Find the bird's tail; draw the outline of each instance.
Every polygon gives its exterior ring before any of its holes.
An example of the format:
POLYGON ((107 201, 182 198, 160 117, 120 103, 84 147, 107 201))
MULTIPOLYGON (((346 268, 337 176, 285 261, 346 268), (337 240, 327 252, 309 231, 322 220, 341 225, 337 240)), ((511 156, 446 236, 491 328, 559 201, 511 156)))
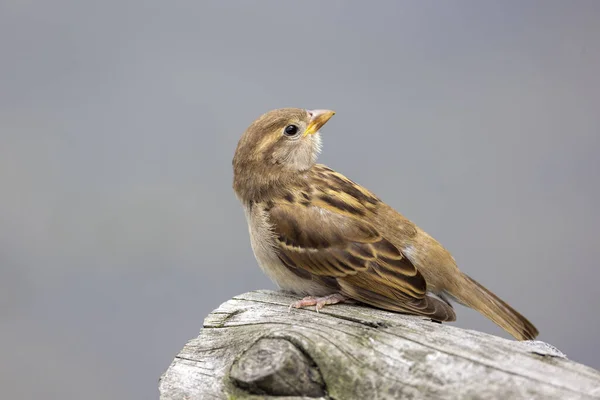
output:
POLYGON ((494 294, 476 281, 465 274, 462 274, 462 279, 452 292, 448 293, 452 296, 459 302, 478 311, 516 338, 518 340, 533 340, 539 333, 535 326, 523 316, 494 294))

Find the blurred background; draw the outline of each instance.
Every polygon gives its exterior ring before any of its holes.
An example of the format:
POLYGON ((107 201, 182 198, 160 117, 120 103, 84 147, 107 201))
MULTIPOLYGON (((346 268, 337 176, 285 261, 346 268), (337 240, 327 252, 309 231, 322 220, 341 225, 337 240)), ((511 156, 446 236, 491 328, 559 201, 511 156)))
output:
MULTIPOLYGON (((231 159, 242 131, 264 111, 281 107, 332 108, 338 113, 323 130, 324 151, 320 160, 365 186, 426 230, 452 252, 462 269, 508 301, 537 325, 542 339, 560 348, 572 359, 600 369, 599 325, 597 288, 600 280, 600 178, 600 1, 377 1, 287 2, 108 0, 102 2, 2 0, 0 6, 0 385, 6 398, 87 399, 149 399, 158 397, 158 379, 187 340, 196 336, 207 313, 234 295, 255 289, 275 287, 260 272, 251 252, 244 215, 231 189, 231 159)), ((507 336, 478 313, 458 307, 458 326, 507 336)))

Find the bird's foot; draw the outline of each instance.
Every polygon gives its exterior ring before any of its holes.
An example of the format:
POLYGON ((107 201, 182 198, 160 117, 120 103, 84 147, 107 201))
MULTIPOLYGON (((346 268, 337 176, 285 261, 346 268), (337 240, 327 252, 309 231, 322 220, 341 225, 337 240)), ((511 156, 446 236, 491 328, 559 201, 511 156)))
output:
POLYGON ((301 308, 309 306, 315 306, 317 313, 321 309, 326 305, 330 305, 344 302, 349 300, 349 298, 339 293, 335 293, 327 296, 320 297, 308 296, 289 305, 289 312, 292 308, 301 308))

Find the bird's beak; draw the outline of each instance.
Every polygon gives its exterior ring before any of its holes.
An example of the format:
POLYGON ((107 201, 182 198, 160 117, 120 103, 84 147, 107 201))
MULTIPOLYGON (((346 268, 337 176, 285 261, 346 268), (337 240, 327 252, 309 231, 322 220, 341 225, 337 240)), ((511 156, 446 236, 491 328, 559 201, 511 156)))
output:
POLYGON ((304 136, 315 134, 336 112, 329 110, 309 110, 308 112, 312 115, 309 123, 303 135, 304 136))

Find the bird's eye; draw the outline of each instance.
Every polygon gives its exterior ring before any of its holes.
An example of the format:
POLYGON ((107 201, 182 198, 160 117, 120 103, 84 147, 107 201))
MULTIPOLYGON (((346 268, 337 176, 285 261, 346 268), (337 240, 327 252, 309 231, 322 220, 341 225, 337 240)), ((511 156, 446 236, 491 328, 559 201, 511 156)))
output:
POLYGON ((289 125, 285 127, 284 132, 285 136, 290 136, 288 137, 294 136, 298 133, 299 129, 298 126, 294 125, 289 125))

